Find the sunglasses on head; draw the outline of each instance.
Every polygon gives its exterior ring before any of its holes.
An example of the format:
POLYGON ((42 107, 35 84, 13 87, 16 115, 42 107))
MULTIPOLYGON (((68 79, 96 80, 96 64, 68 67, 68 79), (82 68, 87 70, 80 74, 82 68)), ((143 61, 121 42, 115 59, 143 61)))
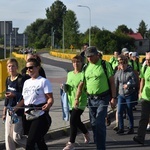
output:
POLYGON ((27 69, 26 70, 30 69, 28 70, 30 70, 34 68, 36 66, 30 66, 25 68, 27 69))

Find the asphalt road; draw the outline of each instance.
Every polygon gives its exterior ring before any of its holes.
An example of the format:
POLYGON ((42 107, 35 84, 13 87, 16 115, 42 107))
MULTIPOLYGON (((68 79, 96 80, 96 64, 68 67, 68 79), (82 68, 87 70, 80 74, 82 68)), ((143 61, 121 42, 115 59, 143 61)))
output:
MULTIPOLYGON (((136 135, 140 117, 140 103, 136 106, 138 110, 134 111, 134 118, 135 128, 134 126, 135 133, 130 135, 128 135, 125 133, 122 135, 117 135, 113 129, 113 127, 115 126, 115 122, 113 117, 112 119, 112 122, 110 126, 107 127, 107 131, 106 148, 108 150, 146 150, 150 150, 150 132, 147 132, 145 143, 144 147, 138 144, 133 141, 133 137, 136 135)), ((48 149, 51 150, 62 150, 67 142, 69 138, 69 134, 65 136, 60 138, 61 139, 54 140, 50 139, 50 141, 47 141, 48 149)), ((48 64, 55 66, 60 67, 64 69, 69 71, 72 70, 72 66, 71 61, 69 62, 65 62, 59 59, 60 60, 57 60, 45 58, 44 59, 41 57, 43 63, 48 64)), ((83 137, 81 133, 79 133, 76 140, 76 149, 79 150, 96 150, 96 146, 93 144, 84 144, 83 141, 83 137)), ((127 119, 124 120, 125 124, 125 129, 127 132, 128 121, 127 119)), ((92 132, 90 132, 91 134, 91 138, 92 136, 92 132)))
MULTIPOLYGON (((139 122, 140 116, 140 104, 138 104, 137 109, 138 110, 134 111, 134 118, 135 128, 134 126, 135 133, 133 134, 127 135, 126 132, 124 134, 120 135, 116 134, 116 133, 113 129, 113 128, 115 125, 114 118, 112 118, 112 122, 110 126, 107 127, 107 133, 106 146, 106 150, 150 150, 150 132, 147 132, 146 137, 146 138, 144 146, 138 144, 133 141, 133 137, 137 134, 137 130, 139 122)), ((48 149, 51 150, 62 150, 67 142, 69 138, 69 136, 64 136, 57 140, 55 140, 47 141, 48 149)), ((78 133, 76 140, 76 149, 79 150, 96 150, 96 146, 93 144, 84 144, 83 141, 83 137, 81 133, 78 133)), ((127 119, 124 119, 125 127, 126 127, 125 129, 127 132, 128 121, 127 119)), ((92 138, 92 133, 90 130, 90 134, 92 138)))
POLYGON ((73 70, 72 64, 71 61, 72 60, 64 61, 58 58, 54 59, 55 58, 50 59, 52 58, 47 58, 40 56, 40 57, 42 61, 42 63, 54 66, 62 68, 66 70, 67 72, 73 70))

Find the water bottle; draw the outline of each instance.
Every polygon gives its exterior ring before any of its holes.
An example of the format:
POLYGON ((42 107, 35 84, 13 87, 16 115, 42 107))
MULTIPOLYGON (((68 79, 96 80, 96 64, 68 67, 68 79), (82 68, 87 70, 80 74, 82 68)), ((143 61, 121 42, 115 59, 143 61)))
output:
POLYGON ((15 124, 19 122, 19 119, 16 113, 14 111, 11 116, 11 124, 15 124))

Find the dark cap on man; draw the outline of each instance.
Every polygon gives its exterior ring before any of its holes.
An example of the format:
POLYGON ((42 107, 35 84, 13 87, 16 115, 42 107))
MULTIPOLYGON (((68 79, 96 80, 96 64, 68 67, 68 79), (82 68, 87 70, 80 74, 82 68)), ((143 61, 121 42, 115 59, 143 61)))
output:
POLYGON ((95 46, 91 46, 87 48, 85 52, 85 56, 87 57, 95 55, 98 55, 98 52, 95 46))

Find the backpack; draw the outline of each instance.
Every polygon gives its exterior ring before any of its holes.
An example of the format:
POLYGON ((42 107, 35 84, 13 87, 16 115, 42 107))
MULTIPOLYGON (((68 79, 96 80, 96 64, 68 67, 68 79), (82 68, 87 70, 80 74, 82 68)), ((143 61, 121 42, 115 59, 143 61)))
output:
MULTIPOLYGON (((135 61, 131 60, 130 61, 132 65, 133 71, 134 69, 134 62, 135 61)), ((139 67, 139 63, 137 62, 136 61, 137 67, 137 71, 139 72, 140 71, 139 67)))
POLYGON ((143 73, 145 73, 147 68, 147 64, 146 66, 145 64, 143 73))
MULTIPOLYGON (((107 79, 108 87, 109 85, 109 91, 111 88, 108 76, 107 72, 106 61, 105 60, 101 60, 101 64, 102 66, 107 79)), ((82 71, 84 71, 85 73, 86 68, 88 65, 89 64, 85 64, 82 69, 82 71)), ((112 69, 113 71, 113 69, 110 63, 108 62, 110 65, 110 66, 112 69)), ((110 93, 111 95, 111 92, 110 93)))
MULTIPOLYGON (((111 88, 108 76, 107 71, 106 65, 106 61, 104 60, 103 59, 101 63, 106 76, 108 85, 109 87, 109 91, 111 88)), ((112 65, 108 62, 110 65, 110 66, 112 69, 113 71, 112 65)), ((110 93, 111 95, 111 92, 110 93)))

